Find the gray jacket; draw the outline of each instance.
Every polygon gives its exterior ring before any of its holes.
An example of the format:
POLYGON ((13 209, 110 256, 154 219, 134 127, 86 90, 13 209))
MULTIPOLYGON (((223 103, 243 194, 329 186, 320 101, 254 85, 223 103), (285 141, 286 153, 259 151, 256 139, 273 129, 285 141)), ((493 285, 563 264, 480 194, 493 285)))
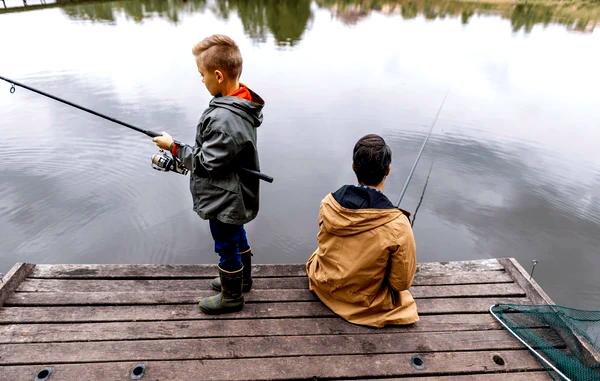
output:
POLYGON ((190 188, 193 200, 193 207, 202 219, 216 219, 225 223, 242 225, 252 220, 257 216, 259 205, 259 179, 237 171, 240 166, 259 171, 256 128, 262 123, 262 109, 265 101, 250 89, 253 101, 231 96, 217 96, 210 101, 209 106, 203 113, 197 126, 195 146, 179 144, 177 151, 177 157, 190 172, 190 188))

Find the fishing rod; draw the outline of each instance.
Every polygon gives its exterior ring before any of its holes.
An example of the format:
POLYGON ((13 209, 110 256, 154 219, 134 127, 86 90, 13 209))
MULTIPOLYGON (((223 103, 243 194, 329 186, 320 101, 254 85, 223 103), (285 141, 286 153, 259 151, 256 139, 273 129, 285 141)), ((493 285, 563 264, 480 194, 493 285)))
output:
POLYGON ((431 126, 428 134, 424 141, 416 158, 413 164, 409 174, 401 192, 399 199, 396 206, 398 208, 405 194, 409 184, 426 145, 438 120, 439 116, 444 105, 449 92, 447 92, 443 99, 443 100, 438 110, 434 120, 431 126))
MULTIPOLYGON (((0 79, 5 81, 11 84, 10 93, 16 92, 15 85, 73 107, 126 127, 144 134, 152 138, 163 135, 162 134, 149 130, 144 129, 122 121, 69 101, 45 92, 26 85, 0 75, 0 79)), ((184 174, 188 172, 176 165, 174 158, 173 161, 169 161, 170 158, 164 156, 154 155, 153 156, 152 162, 165 170, 172 170, 184 174)), ((253 176, 270 183, 273 183, 273 178, 256 170, 240 167, 239 170, 249 175, 253 176)))
POLYGON ((433 160, 430 166, 426 180, 421 193, 419 201, 417 205, 414 213, 410 222, 412 227, 413 226, 414 226, 418 212, 423 201, 424 196, 428 185, 433 166, 434 163, 433 160))

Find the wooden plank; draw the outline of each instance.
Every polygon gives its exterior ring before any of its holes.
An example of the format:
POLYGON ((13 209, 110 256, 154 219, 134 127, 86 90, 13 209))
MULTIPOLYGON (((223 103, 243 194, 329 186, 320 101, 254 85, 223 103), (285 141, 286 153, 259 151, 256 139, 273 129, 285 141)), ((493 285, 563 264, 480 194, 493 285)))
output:
POLYGON ((468 272, 473 271, 477 272, 488 271, 503 271, 504 267, 497 259, 494 258, 490 259, 466 260, 465 261, 433 262, 418 263, 417 267, 417 272, 445 274, 456 272, 468 272))
MULTIPOLYGON (((532 372, 506 373, 488 374, 462 375, 441 376, 425 377, 419 377, 418 381, 496 381, 551 381, 553 380, 546 372, 534 371, 532 372)), ((405 381, 407 378, 381 378, 378 380, 395 381, 405 381)), ((352 381, 366 381, 368 379, 352 379, 352 381)), ((350 379, 342 379, 338 381, 351 381, 350 379)))
POLYGON ((517 261, 513 258, 500 258, 499 261, 505 268, 505 270, 514 280, 518 284, 525 290, 532 303, 537 304, 555 304, 552 300, 544 291, 534 279, 530 279, 529 275, 517 261))
POLYGON ((31 273, 35 266, 36 265, 25 263, 16 263, 6 275, 2 277, 0 284, 0 307, 4 305, 5 300, 14 292, 25 278, 31 273))
MULTIPOLYGON (((236 313, 210 316, 200 313, 194 305, 109 306, 47 307, 6 307, 0 308, 0 323, 75 322, 130 321, 229 319, 233 318, 238 319, 297 317, 325 317, 334 316, 332 312, 320 302, 291 302, 274 304, 266 303, 247 303, 242 311, 236 313)), ((419 301, 418 306, 419 314, 472 313, 488 313, 490 304, 499 303, 527 304, 529 300, 525 298, 441 298, 439 299, 423 299, 419 301)))
MULTIPOLYGON (((414 377, 432 375, 438 376, 442 375, 509 372, 542 370, 541 365, 525 350, 507 350, 503 351, 447 352, 424 353, 420 355, 425 365, 423 369, 415 369, 412 365, 412 354, 347 355, 335 356, 311 356, 214 360, 147 361, 144 379, 177 380, 186 380, 192 375, 204 380, 233 380, 264 379, 277 380, 329 378, 389 377, 393 376, 414 377), (503 359, 503 366, 494 361, 494 357, 503 359)), ((117 363, 70 364, 55 364, 53 377, 59 380, 123 380, 138 363, 134 362, 119 362, 117 363)), ((10 381, 29 380, 40 370, 40 366, 9 366, 0 368, 0 381, 10 381)))
MULTIPOLYGON (((217 265, 199 264, 176 265, 138 264, 67 264, 49 265, 36 265, 36 270, 31 274, 30 278, 71 279, 138 279, 171 278, 179 279, 184 278, 210 278, 218 276, 217 265)), ((305 264, 258 264, 253 266, 253 276, 257 278, 264 277, 306 277, 305 264)))
POLYGON ((0 325, 0 343, 70 342, 75 341, 126 340, 186 338, 220 337, 305 335, 350 334, 365 334, 460 331, 482 331, 503 329, 490 314, 447 314, 445 315, 422 315, 418 323, 407 326, 389 326, 382 329, 376 329, 349 323, 337 317, 311 318, 234 319, 210 320, 158 321, 146 322, 142 321, 128 322, 76 323, 64 324, 14 324, 0 325))
MULTIPOLYGON (((183 280, 161 279, 115 280, 95 279, 85 280, 75 279, 71 280, 53 279, 27 279, 18 287, 17 292, 116 292, 130 290, 135 290, 141 292, 159 291, 200 290, 210 289, 210 279, 191 279, 183 280)), ((448 275, 431 275, 417 274, 414 282, 415 286, 436 285, 471 284, 512 283, 512 277, 503 271, 480 272, 465 272, 448 275)), ((259 278, 254 280, 253 289, 304 289, 308 287, 307 277, 290 277, 288 278, 259 278)))
MULTIPOLYGON (((525 347, 506 331, 495 330, 483 333, 470 331, 454 332, 439 332, 432 336, 429 332, 421 333, 386 333, 378 334, 287 336, 248 337, 233 339, 229 337, 197 339, 178 339, 156 340, 53 343, 52 350, 48 350, 48 344, 10 344, 0 345, 0 365, 11 365, 106 362, 164 360, 229 359, 300 356, 309 354, 313 356, 361 354, 413 353, 487 350, 500 350, 521 349, 525 347)), ((563 342, 547 329, 534 330, 536 334, 545 336, 551 345, 563 342)))
MULTIPOLYGON (((113 279, 190 278, 204 278, 216 276, 217 272, 216 265, 201 265, 197 264, 179 265, 133 264, 59 264, 55 265, 39 264, 30 277, 35 278, 96 278, 113 279)), ((445 274, 458 271, 500 271, 505 268, 495 259, 480 260, 420 263, 417 267, 417 272, 435 274, 445 274)), ((258 278, 263 277, 277 277, 306 276, 305 264, 258 264, 253 266, 253 275, 258 278)))
MULTIPOLYGON (((162 291, 140 292, 18 292, 11 295, 5 303, 6 306, 46 306, 69 305, 121 305, 158 304, 187 304, 196 303, 199 298, 214 295, 215 291, 207 290, 197 291, 162 291)), ((501 296, 508 297, 525 297, 525 293, 516 283, 500 283, 498 284, 477 284, 466 286, 462 285, 416 286, 410 289, 412 294, 415 299, 465 296, 472 297, 478 296, 483 297, 501 296)), ((246 293, 246 302, 312 301, 318 300, 314 294, 306 289, 285 289, 281 290, 259 289, 246 293)))
MULTIPOLYGON (((555 304, 542 288, 525 270, 518 262, 515 258, 501 258, 499 260, 506 269, 507 273, 526 291, 529 298, 536 304, 555 304)), ((600 364, 600 354, 588 340, 576 332, 572 332, 574 336, 564 335, 562 337, 573 353, 579 353, 583 354, 583 361, 589 366, 600 364)))

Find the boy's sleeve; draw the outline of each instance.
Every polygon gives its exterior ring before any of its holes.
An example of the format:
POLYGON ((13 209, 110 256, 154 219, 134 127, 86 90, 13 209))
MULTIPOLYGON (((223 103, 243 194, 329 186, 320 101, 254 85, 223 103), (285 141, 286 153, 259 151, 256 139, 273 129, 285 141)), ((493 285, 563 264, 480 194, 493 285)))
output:
POLYGON ((181 161, 184 167, 189 170, 192 170, 193 168, 194 148, 188 145, 182 144, 178 144, 176 154, 177 158, 181 161))
POLYGON ((389 275, 389 282, 392 288, 398 291, 406 290, 411 287, 416 270, 416 247, 413 233, 411 227, 407 226, 401 233, 396 245, 393 249, 391 256, 391 267, 389 275))
POLYGON ((202 146, 196 149, 194 153, 194 157, 193 168, 195 173, 202 176, 210 176, 225 170, 234 162, 241 148, 240 146, 226 131, 231 130, 227 124, 236 122, 231 120, 218 120, 219 128, 213 128, 209 123, 202 137, 202 146))

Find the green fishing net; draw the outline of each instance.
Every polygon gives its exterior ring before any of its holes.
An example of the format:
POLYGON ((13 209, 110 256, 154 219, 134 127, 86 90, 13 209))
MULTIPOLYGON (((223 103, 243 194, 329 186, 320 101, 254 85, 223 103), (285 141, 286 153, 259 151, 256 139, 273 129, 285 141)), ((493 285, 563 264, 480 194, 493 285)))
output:
POLYGON ((554 305, 530 305, 498 304, 489 308, 492 313, 503 325, 508 330, 525 344, 526 344, 554 380, 600 381, 600 311, 585 311, 554 305))

